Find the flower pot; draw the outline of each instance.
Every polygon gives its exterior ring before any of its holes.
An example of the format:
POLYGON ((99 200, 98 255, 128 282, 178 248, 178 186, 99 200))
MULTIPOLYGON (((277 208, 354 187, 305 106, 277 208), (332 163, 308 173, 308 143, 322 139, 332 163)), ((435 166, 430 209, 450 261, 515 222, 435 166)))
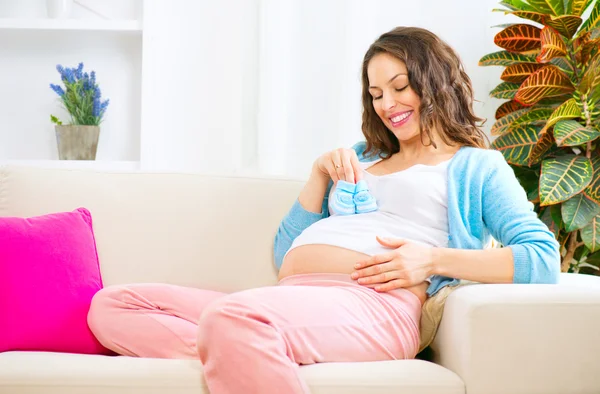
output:
POLYGON ((73 125, 56 125, 55 127, 59 157, 60 160, 95 160, 100 130, 99 126, 73 125))

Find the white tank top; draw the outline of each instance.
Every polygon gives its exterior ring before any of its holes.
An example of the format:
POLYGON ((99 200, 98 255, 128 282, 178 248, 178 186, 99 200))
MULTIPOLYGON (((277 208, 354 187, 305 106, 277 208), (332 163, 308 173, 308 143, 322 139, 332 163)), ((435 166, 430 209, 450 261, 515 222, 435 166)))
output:
MULTIPOLYGON (((313 224, 304 230, 294 241, 288 252, 301 245, 314 244, 324 244, 342 247, 372 256, 391 251, 376 240, 376 236, 408 239, 437 247, 446 247, 448 242, 447 185, 447 168, 451 159, 434 166, 418 164, 402 171, 380 176, 374 175, 365 170, 379 161, 361 162, 362 171, 371 193, 377 201, 378 210, 373 212, 349 215, 332 215, 313 224)), ((334 190, 333 186, 330 195, 334 190)))

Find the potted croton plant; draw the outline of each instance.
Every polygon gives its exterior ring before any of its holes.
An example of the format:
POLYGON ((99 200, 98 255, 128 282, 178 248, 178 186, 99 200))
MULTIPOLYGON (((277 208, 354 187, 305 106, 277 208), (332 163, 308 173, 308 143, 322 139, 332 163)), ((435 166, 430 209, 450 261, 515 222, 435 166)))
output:
POLYGON ((519 17, 522 22, 502 26, 502 30, 495 35, 494 41, 502 50, 483 56, 480 61, 480 66, 503 65, 502 82, 490 94, 494 97, 507 100, 497 109, 491 133, 495 138, 491 147, 502 152, 526 191, 538 214, 554 233, 561 246, 563 272, 597 271, 600 256, 600 0, 505 0, 500 3, 504 8, 496 10, 519 17))
POLYGON ((109 103, 108 99, 103 101, 101 97, 101 91, 96 81, 95 70, 88 74, 83 72, 84 64, 80 63, 77 68, 66 68, 60 65, 56 66, 65 88, 58 85, 50 84, 51 89, 58 95, 63 106, 71 117, 69 124, 65 125, 55 116, 51 114, 51 121, 56 125, 55 129, 60 160, 95 160, 100 130, 100 126, 109 103))

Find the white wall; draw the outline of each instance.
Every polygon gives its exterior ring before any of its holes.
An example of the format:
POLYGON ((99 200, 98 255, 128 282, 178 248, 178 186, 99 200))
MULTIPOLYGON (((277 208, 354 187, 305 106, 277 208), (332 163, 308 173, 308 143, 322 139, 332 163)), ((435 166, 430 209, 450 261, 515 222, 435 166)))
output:
POLYGON ((488 97, 489 91, 498 84, 501 68, 481 68, 476 64, 482 56, 498 49, 493 43, 493 35, 500 29, 491 29, 492 25, 509 22, 502 14, 490 12, 497 6, 497 0, 463 0, 460 5, 444 0, 399 1, 395 0, 233 0, 210 4, 188 0, 173 0, 167 5, 159 0, 147 0, 145 4, 144 81, 142 167, 157 169, 184 169, 213 172, 254 172, 305 177, 314 159, 325 151, 340 146, 349 146, 361 138, 360 66, 365 50, 379 35, 399 25, 415 25, 431 29, 456 48, 473 80, 477 101, 476 110, 479 115, 490 119, 484 129, 489 130, 499 101, 488 97), (180 68, 180 73, 165 75, 167 67, 180 68))
MULTIPOLYGON (((254 172, 305 177, 316 157, 325 151, 340 146, 349 146, 361 138, 360 67, 365 50, 379 35, 399 25, 413 25, 427 28, 438 34, 458 51, 474 84, 477 114, 488 119, 485 130, 491 127, 495 110, 501 101, 489 98, 489 91, 499 83, 500 67, 478 67, 477 62, 483 55, 500 49, 493 44, 493 37, 500 29, 491 26, 518 20, 490 11, 498 6, 497 0, 463 0, 458 4, 444 0, 399 1, 393 0, 226 0, 218 2, 191 0, 143 0, 121 2, 117 0, 85 0, 86 4, 108 17, 126 19, 143 18, 143 36, 86 33, 82 35, 60 33, 45 35, 0 31, 0 158, 56 158, 55 145, 49 114, 59 112, 48 84, 57 81, 56 63, 75 65, 80 60, 97 70, 102 89, 111 101, 98 152, 98 159, 140 160, 142 169, 238 173, 254 172)), ((0 0, 0 16, 44 16, 44 0, 0 0)), ((75 8, 75 18, 99 17, 80 6, 75 8)))
POLYGON ((143 81, 141 167, 150 170, 188 170, 230 172, 253 165, 255 146, 258 72, 257 57, 257 2, 253 0, 224 0, 217 2, 185 0, 168 1, 158 0, 145 0, 144 7, 143 81))
POLYGON ((494 112, 500 101, 489 97, 489 91, 499 83, 500 68, 480 68, 477 61, 487 53, 499 50, 493 43, 493 37, 499 30, 489 26, 509 22, 499 14, 490 11, 497 6, 497 0, 462 0, 460 5, 444 0, 399 1, 395 0, 373 0, 368 2, 359 0, 306 0, 282 4, 275 0, 265 0, 263 4, 267 12, 266 23, 283 39, 278 46, 294 48, 283 53, 275 49, 265 57, 266 69, 261 68, 261 73, 276 73, 270 84, 261 84, 262 91, 258 133, 259 137, 258 165, 261 173, 307 175, 313 160, 327 150, 342 146, 348 147, 363 137, 360 130, 362 109, 361 105, 360 68, 364 54, 370 45, 379 35, 400 25, 412 25, 426 28, 439 35, 458 51, 473 82, 477 101, 476 110, 480 116, 490 119, 484 128, 487 132, 493 122, 494 112), (277 17, 273 9, 287 9, 277 17), (277 110, 277 115, 268 114, 277 110), (268 153, 278 150, 276 155, 268 153), (284 79, 286 84, 279 88, 284 79))
MULTIPOLYGON (((38 160, 58 158, 54 128, 50 121, 50 114, 55 114, 66 123, 69 118, 67 112, 63 110, 57 96, 49 87, 50 83, 61 84, 59 74, 56 70, 56 64, 72 67, 84 61, 85 71, 96 70, 97 80, 104 97, 111 99, 101 131, 97 155, 97 160, 139 160, 140 148, 141 41, 142 34, 83 31, 0 30, 0 112, 0 159, 21 159, 38 160)), ((104 0, 100 2, 89 0, 81 3, 89 4, 103 16, 97 15, 82 6, 74 5, 72 18, 101 18, 134 19, 141 16, 141 0, 126 1, 104 0)), ((45 0, 0 0, 0 18, 20 18, 29 19, 46 17, 45 0)))

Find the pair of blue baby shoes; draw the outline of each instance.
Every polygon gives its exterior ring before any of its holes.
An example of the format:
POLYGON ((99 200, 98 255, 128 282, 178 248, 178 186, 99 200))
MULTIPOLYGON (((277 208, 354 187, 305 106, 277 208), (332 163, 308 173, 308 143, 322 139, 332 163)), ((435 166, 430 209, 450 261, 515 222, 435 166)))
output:
POLYGON ((355 184, 341 180, 339 180, 333 194, 329 204, 331 209, 335 214, 342 215, 358 214, 376 211, 378 209, 376 199, 370 194, 366 180, 361 180, 355 184))

